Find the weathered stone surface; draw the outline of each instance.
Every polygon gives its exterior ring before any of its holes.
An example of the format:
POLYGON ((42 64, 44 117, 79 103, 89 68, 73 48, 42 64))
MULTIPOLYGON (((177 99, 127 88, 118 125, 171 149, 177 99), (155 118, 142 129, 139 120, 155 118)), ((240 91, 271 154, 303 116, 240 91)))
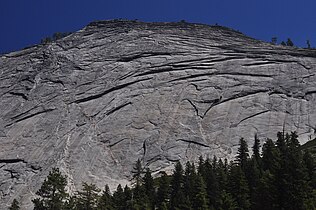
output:
POLYGON ((302 142, 315 137, 316 117, 316 51, 276 46, 249 38, 240 33, 221 27, 182 23, 145 23, 129 21, 103 21, 92 23, 83 29, 65 38, 46 45, 39 45, 31 48, 0 56, 0 188, 1 206, 9 205, 14 198, 20 200, 26 209, 31 208, 31 199, 52 167, 59 167, 69 178, 69 188, 71 192, 79 188, 82 181, 93 182, 102 187, 107 183, 114 188, 119 183, 124 184, 128 182, 132 164, 139 158, 154 171, 165 170, 176 160, 195 160, 201 153, 205 156, 234 157, 239 137, 245 137, 251 146, 255 132, 263 140, 267 137, 274 138, 278 130, 297 131, 302 142))

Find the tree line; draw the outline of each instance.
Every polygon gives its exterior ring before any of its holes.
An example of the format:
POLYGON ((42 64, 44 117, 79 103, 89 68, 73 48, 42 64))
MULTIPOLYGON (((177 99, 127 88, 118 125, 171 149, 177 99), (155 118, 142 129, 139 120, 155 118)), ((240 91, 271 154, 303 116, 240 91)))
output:
MULTIPOLYGON (((288 37, 286 41, 282 41, 281 40, 280 45, 285 46, 295 47, 294 46, 294 45, 293 41, 289 38, 288 37)), ((272 36, 271 41, 270 43, 274 45, 277 45, 278 44, 278 40, 277 37, 273 37, 272 36)), ((311 43, 310 40, 306 40, 306 48, 308 49, 312 49, 311 43)))
POLYGON ((56 41, 65 37, 73 33, 71 32, 55 32, 50 38, 50 36, 42 38, 41 40, 41 44, 45 44, 50 43, 54 41, 56 41))
MULTIPOLYGON (((255 136, 253 145, 250 152, 246 141, 242 137, 239 142, 239 146, 235 160, 230 162, 214 157, 205 159, 201 156, 198 162, 188 162, 183 166, 179 161, 175 164, 173 172, 169 175, 163 172, 157 178, 153 178, 149 169, 142 166, 142 161, 138 160, 132 170, 133 183, 132 187, 118 185, 115 192, 111 193, 108 184, 102 191, 93 184, 83 183, 81 189, 71 196, 66 192, 67 178, 55 167, 44 181, 41 187, 36 193, 38 198, 31 200, 34 204, 34 210, 119 210, 244 210, 252 209, 257 210, 309 210, 316 209, 316 190, 315 161, 313 155, 307 150, 301 150, 297 134, 293 132, 289 134, 278 132, 276 142, 268 138, 261 147, 259 139, 255 136)), ((18 201, 14 199, 10 209, 19 209, 18 201)))

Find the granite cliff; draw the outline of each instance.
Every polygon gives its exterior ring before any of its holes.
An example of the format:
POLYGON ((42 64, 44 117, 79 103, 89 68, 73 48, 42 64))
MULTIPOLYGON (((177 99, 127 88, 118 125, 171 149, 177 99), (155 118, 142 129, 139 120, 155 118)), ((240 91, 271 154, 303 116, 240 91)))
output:
POLYGON ((132 166, 138 158, 153 171, 170 170, 172 163, 178 160, 195 160, 201 154, 206 157, 218 156, 231 158, 235 156, 239 138, 244 137, 251 146, 256 133, 262 141, 266 138, 275 138, 276 132, 284 129, 288 131, 297 131, 301 142, 305 142, 315 137, 316 121, 316 51, 274 45, 253 39, 233 30, 223 27, 184 23, 146 23, 134 21, 97 21, 58 41, 6 54, 0 57, 0 206, 9 205, 14 198, 22 201, 24 208, 29 209, 33 206, 30 201, 52 167, 58 167, 68 176, 69 192, 78 189, 83 181, 96 183, 101 189, 107 182, 111 187, 128 182, 132 166))

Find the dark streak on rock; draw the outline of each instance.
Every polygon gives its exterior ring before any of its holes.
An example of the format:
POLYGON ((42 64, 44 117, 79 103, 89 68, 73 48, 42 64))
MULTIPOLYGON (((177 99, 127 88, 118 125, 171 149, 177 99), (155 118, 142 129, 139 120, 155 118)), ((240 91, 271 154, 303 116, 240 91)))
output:
POLYGON ((38 115, 45 113, 50 112, 56 109, 47 109, 45 110, 31 114, 15 121, 15 122, 19 122, 35 116, 38 115))
MULTIPOLYGON (((194 86, 197 91, 198 91, 202 90, 199 88, 197 84, 192 83, 188 84, 194 86)), ((196 81, 195 80, 195 82, 196 82, 196 81)))
POLYGON ((202 61, 208 61, 214 58, 206 57, 208 58, 200 58, 185 60, 179 61, 175 61, 171 63, 164 63, 166 64, 152 66, 151 68, 157 68, 169 66, 169 67, 172 66, 176 67, 181 66, 190 66, 193 64, 191 63, 202 61))
POLYGON ((9 164, 22 162, 23 163, 27 163, 25 160, 18 158, 14 159, 0 159, 0 163, 4 163, 9 164))
POLYGON ((178 162, 180 159, 181 158, 177 159, 172 159, 168 157, 166 157, 167 160, 171 162, 178 162))
POLYGON ((223 75, 238 76, 246 76, 257 77, 272 78, 273 75, 259 74, 246 73, 238 72, 229 72, 227 73, 216 73, 215 75, 221 76, 223 75))
POLYGON ((22 113, 12 117, 11 120, 14 120, 24 115, 25 115, 35 109, 39 107, 37 106, 34 107, 24 112, 22 112, 22 113))
POLYGON ((197 74, 184 77, 177 78, 177 79, 170 80, 166 83, 174 82, 176 81, 187 80, 193 78, 205 76, 210 76, 215 74, 213 73, 204 73, 202 74, 197 74))
POLYGON ((23 93, 13 92, 9 92, 9 94, 17 96, 21 96, 24 100, 28 100, 28 97, 23 93))
POLYGON ((107 94, 112 92, 126 87, 137 83, 140 82, 149 80, 152 78, 145 78, 147 79, 142 79, 134 81, 127 83, 122 84, 111 88, 106 90, 106 91, 103 92, 98 94, 89 96, 84 98, 78 99, 71 103, 77 103, 77 104, 97 99, 107 94))
POLYGON ((142 148, 143 146, 143 157, 145 157, 146 153, 146 140, 144 140, 143 144, 142 148))
POLYGON ((202 119, 202 117, 203 116, 199 115, 199 111, 195 104, 189 99, 182 99, 186 101, 187 101, 191 104, 195 111, 197 116, 201 117, 202 119))
POLYGON ((156 127, 157 125, 158 124, 150 120, 148 120, 150 124, 151 124, 156 127))
POLYGON ((133 71, 129 72, 126 74, 125 74, 118 78, 118 80, 123 80, 129 77, 130 77, 135 74, 135 72, 131 72, 133 71))
POLYGON ((262 60, 266 60, 266 61, 254 63, 245 64, 242 66, 257 66, 269 64, 278 64, 291 63, 295 63, 301 66, 307 70, 311 69, 310 67, 306 66, 298 61, 292 60, 286 60, 278 59, 272 60, 264 59, 262 60))
MULTIPOLYGON (((109 148, 110 146, 110 148, 125 140, 129 139, 128 138, 124 138, 118 141, 108 145, 109 148)), ((104 142, 103 140, 102 142, 104 142)))
POLYGON ((11 179, 16 178, 17 180, 20 176, 18 172, 10 169, 4 169, 4 171, 6 171, 10 173, 11 177, 11 179))
POLYGON ((275 64, 279 64, 276 62, 269 61, 265 62, 259 62, 244 64, 243 66, 247 67, 258 66, 264 65, 275 64))
POLYGON ((45 80, 52 83, 57 84, 59 84, 63 86, 64 87, 65 86, 63 81, 59 80, 54 80, 48 79, 46 78, 45 80))
POLYGON ((160 155, 157 155, 151 158, 146 161, 148 166, 149 165, 152 163, 163 159, 162 156, 163 155, 158 154, 160 155))
POLYGON ((227 61, 236 60, 245 59, 245 57, 243 56, 233 56, 229 57, 219 58, 211 60, 211 62, 223 62, 227 61))
POLYGON ((105 114, 108 115, 113 114, 115 112, 127 106, 127 105, 131 105, 132 103, 133 102, 130 102, 123 104, 111 109, 112 110, 110 110, 105 114))
MULTIPOLYGON (((41 111, 40 111, 26 116, 16 120, 13 122, 5 126, 7 127, 13 124, 14 123, 16 123, 27 119, 41 114, 53 111, 54 110, 56 109, 46 109, 41 111)), ((11 119, 13 119, 12 117, 11 119)), ((16 119, 15 117, 14 119, 16 119)))
POLYGON ((212 72, 214 73, 209 73, 197 74, 184 77, 177 78, 177 79, 170 80, 166 83, 172 82, 186 80, 199 77, 208 76, 241 76, 261 77, 266 78, 272 78, 272 75, 258 74, 245 73, 237 72, 231 72, 227 73, 221 72, 223 73, 217 72, 212 72))
POLYGON ((316 91, 309 91, 304 94, 306 95, 300 95, 294 94, 287 92, 284 90, 283 91, 279 90, 276 90, 269 92, 269 95, 283 95, 290 98, 304 99, 307 100, 305 97, 311 94, 316 93, 316 91))
POLYGON ((307 91, 305 94, 305 96, 309 95, 316 94, 316 90, 311 90, 313 91, 307 91))
POLYGON ((188 143, 196 144, 200 146, 207 147, 209 148, 209 146, 205 144, 198 142, 190 140, 180 139, 175 140, 178 141, 182 141, 188 143))
POLYGON ((145 53, 133 54, 135 55, 130 55, 123 57, 120 58, 116 61, 121 62, 128 62, 141 58, 156 56, 170 56, 171 54, 172 53, 164 52, 143 52, 145 53))
POLYGON ((43 168, 39 166, 30 165, 30 168, 33 170, 38 171, 36 170, 41 170, 43 168))
POLYGON ((134 76, 135 77, 137 77, 149 75, 156 74, 160 73, 173 71, 175 69, 172 67, 164 67, 166 68, 156 69, 158 70, 153 70, 146 72, 141 73, 134 76))
POLYGON ((244 93, 242 92, 236 95, 234 95, 234 96, 223 100, 219 100, 218 102, 211 105, 205 112, 202 118, 204 118, 209 111, 214 107, 218 105, 229 101, 238 99, 249 96, 258 94, 259 93, 267 93, 270 91, 264 90, 256 90, 258 91, 254 91, 250 93, 244 93))
POLYGON ((235 127, 236 127, 243 122, 249 119, 257 116, 271 111, 272 110, 264 110, 266 111, 262 111, 258 113, 256 113, 245 118, 241 120, 236 124, 231 125, 230 128, 235 127))

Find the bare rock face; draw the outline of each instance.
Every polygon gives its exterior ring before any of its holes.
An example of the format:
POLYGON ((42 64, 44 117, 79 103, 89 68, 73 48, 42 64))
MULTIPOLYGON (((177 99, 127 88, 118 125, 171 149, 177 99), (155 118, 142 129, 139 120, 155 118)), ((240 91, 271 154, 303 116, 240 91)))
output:
POLYGON ((132 166, 138 158, 153 171, 168 170, 175 161, 196 160, 199 155, 210 157, 214 155, 231 158, 235 156, 239 138, 244 137, 251 146, 255 133, 264 141, 267 137, 274 138, 278 130, 297 131, 302 143, 315 137, 316 117, 316 50, 307 50, 273 45, 252 39, 238 32, 223 27, 181 23, 144 23, 132 21, 101 21, 92 23, 83 29, 65 38, 49 44, 36 46, 31 48, 0 56, 0 194, 1 206, 9 205, 15 197, 23 203, 25 209, 32 208, 31 200, 52 167, 59 167, 68 177, 70 193, 79 188, 83 181, 96 183, 101 189, 106 183, 113 187, 128 183, 132 166))

